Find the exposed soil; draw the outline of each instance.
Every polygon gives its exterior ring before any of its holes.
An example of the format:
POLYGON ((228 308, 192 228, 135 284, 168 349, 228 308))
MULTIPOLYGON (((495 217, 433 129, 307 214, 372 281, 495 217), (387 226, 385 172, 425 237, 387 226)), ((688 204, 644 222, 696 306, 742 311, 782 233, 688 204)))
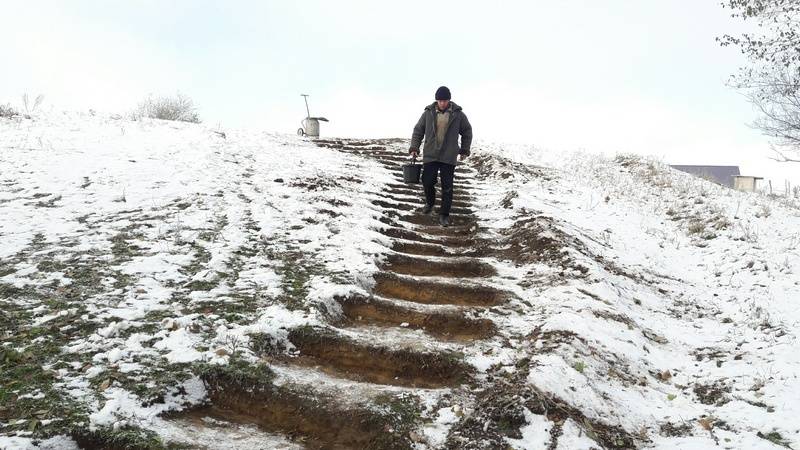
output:
MULTIPOLYGON (((418 188, 402 187, 388 187, 384 192, 397 195, 404 196, 414 197, 422 200, 423 190, 421 184, 418 188)), ((472 196, 459 190, 456 186, 453 193, 453 201, 455 202, 472 202, 472 196)), ((438 198, 439 189, 437 189, 437 200, 438 198)), ((462 206, 466 206, 465 203, 462 203, 462 206)))
POLYGON ((461 237, 436 237, 423 235, 416 231, 405 228, 394 227, 388 228, 381 229, 380 233, 393 238, 425 243, 435 244, 447 249, 459 250, 470 247, 476 243, 477 239, 473 237, 459 238, 461 237))
MULTIPOLYGON (((399 220, 401 221, 418 225, 432 225, 439 228, 437 215, 408 214, 406 215, 400 215, 399 220)), ((477 221, 471 216, 458 214, 451 210, 450 218, 452 223, 451 227, 465 227, 472 230, 468 232, 474 232, 477 227, 477 221)))
POLYGON ((562 425, 567 419, 571 419, 585 428, 602 449, 636 449, 634 438, 622 429, 587 418, 583 413, 557 398, 540 391, 526 381, 528 370, 523 366, 517 366, 520 370, 512 375, 498 373, 489 377, 490 382, 476 390, 475 403, 482 406, 451 429, 446 448, 450 450, 477 450, 489 449, 504 450, 509 447, 505 438, 521 438, 520 427, 526 423, 523 407, 535 414, 546 416, 553 426, 549 431, 551 439, 548 449, 556 449, 562 425))
MULTIPOLYGON (((480 387, 473 377, 474 369, 456 349, 480 339, 499 339, 490 308, 513 299, 513 294, 490 286, 490 278, 498 275, 495 267, 483 258, 501 258, 522 264, 535 261, 566 269, 582 270, 565 246, 581 252, 581 248, 547 218, 528 213, 500 234, 487 234, 474 214, 472 189, 479 181, 465 178, 502 171, 487 160, 478 160, 477 170, 464 166, 457 167, 451 227, 440 227, 436 212, 428 217, 418 211, 424 202, 421 184, 402 184, 401 169, 410 159, 395 145, 405 141, 390 139, 351 140, 326 139, 314 141, 317 145, 375 160, 383 167, 394 171, 393 180, 369 201, 384 212, 379 219, 386 226, 378 231, 392 240, 368 294, 336 297, 342 312, 334 314, 328 327, 301 327, 288 330, 288 337, 295 351, 268 345, 254 345, 251 349, 268 361, 307 370, 317 370, 335 378, 376 385, 416 388, 449 388, 481 406, 453 426, 445 448, 457 449, 508 448, 507 437, 520 437, 520 427, 525 424, 524 407, 537 414, 545 414, 555 424, 551 432, 555 446, 563 421, 570 417, 583 426, 590 427, 597 441, 607 448, 631 448, 632 440, 619 429, 588 421, 580 412, 535 390, 526 380, 527 369, 514 374, 490 373, 480 387), (390 339, 375 339, 382 333, 414 338, 401 345, 390 339), (429 341, 417 346, 416 336, 429 341)), ((212 405, 195 413, 231 422, 256 424, 269 431, 281 433, 311 449, 412 449, 421 419, 413 408, 393 397, 380 406, 368 399, 357 405, 337 399, 338 392, 321 392, 314 386, 273 384, 270 375, 254 376, 217 368, 202 373, 212 405)), ((291 180, 293 184, 311 190, 324 189, 327 181, 291 180)), ((545 171, 526 171, 523 176, 546 176, 545 171)), ((534 333, 530 339, 542 339, 546 333, 534 333)), ((442 193, 437 186, 437 208, 442 193)))
POLYGON ((455 284, 429 280, 423 280, 411 277, 402 277, 387 273, 380 273, 375 275, 376 284, 373 291, 376 295, 427 304, 443 304, 473 306, 493 306, 504 302, 509 298, 509 294, 491 287, 478 285, 468 285, 464 283, 455 284))
POLYGON ((440 257, 454 255, 441 245, 417 243, 418 242, 393 241, 391 249, 394 251, 407 254, 425 256, 438 256, 440 257))
POLYGON ((476 223, 465 223, 461 222, 459 217, 450 217, 451 225, 447 227, 442 227, 434 222, 434 218, 429 217, 431 222, 427 225, 417 225, 416 229, 427 234, 437 236, 467 236, 475 234, 478 230, 476 223))
MULTIPOLYGON (((420 192, 413 194, 400 193, 400 194, 393 193, 386 191, 388 192, 381 195, 383 197, 394 202, 406 204, 410 205, 416 208, 418 208, 424 205, 424 195, 420 192)), ((472 204, 468 201, 454 200, 451 205, 454 208, 468 208, 472 204)))
POLYGON ((702 404, 721 406, 731 401, 728 395, 732 390, 731 386, 725 384, 724 381, 720 380, 716 382, 707 384, 695 384, 693 391, 702 404))
POLYGON ((212 407, 193 412, 193 414, 208 414, 219 419, 236 423, 249 423, 261 426, 268 431, 281 432, 302 442, 310 449, 379 449, 384 448, 403 449, 410 448, 409 442, 403 436, 386 436, 387 428, 391 423, 390 419, 368 408, 349 408, 340 406, 339 402, 302 389, 295 389, 285 386, 277 386, 265 380, 237 376, 224 371, 214 371, 203 376, 212 407))
POLYGON ((372 200, 371 203, 376 206, 386 209, 391 209, 403 211, 408 211, 416 209, 414 205, 407 203, 391 202, 384 200, 372 200))
POLYGON ((467 278, 480 277, 488 277, 496 275, 496 270, 490 264, 472 259, 458 259, 438 260, 416 257, 400 254, 391 254, 386 259, 382 267, 385 270, 400 274, 426 276, 459 277, 467 278))
POLYGON ((457 355, 444 352, 425 352, 402 348, 390 348, 358 342, 326 330, 301 328, 290 331, 289 339, 300 352, 302 358, 309 360, 300 362, 315 364, 332 374, 359 381, 365 381, 378 384, 430 388, 437 388, 457 385, 466 381, 472 369, 461 361, 457 355))
POLYGON ((363 324, 397 327, 403 326, 413 329, 420 329, 441 339, 463 341, 488 338, 496 333, 496 327, 492 321, 485 319, 472 319, 465 316, 463 310, 456 312, 425 312, 401 306, 395 303, 378 299, 358 296, 336 298, 342 307, 345 316, 353 327, 363 324))

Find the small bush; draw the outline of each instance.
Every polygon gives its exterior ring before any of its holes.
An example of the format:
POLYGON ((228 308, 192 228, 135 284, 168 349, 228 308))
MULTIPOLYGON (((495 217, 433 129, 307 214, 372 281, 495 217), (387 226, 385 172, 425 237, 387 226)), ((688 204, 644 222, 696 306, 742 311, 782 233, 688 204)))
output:
POLYGON ((15 116, 19 115, 19 112, 9 104, 4 105, 0 104, 0 117, 5 118, 11 118, 15 116))
POLYGON ((138 105, 132 115, 134 120, 138 120, 144 117, 156 119, 188 122, 195 123, 201 123, 193 102, 190 98, 179 93, 174 97, 149 97, 138 105))
POLYGON ((44 95, 40 94, 36 97, 32 104, 27 93, 22 95, 22 101, 25 112, 26 118, 30 118, 31 115, 33 115, 42 103, 44 99, 44 95))
POLYGON ((698 220, 693 220, 693 221, 689 223, 688 230, 689 235, 695 234, 699 234, 704 232, 706 228, 706 224, 702 221, 698 220))
POLYGON ((748 223, 739 223, 740 227, 741 235, 738 239, 739 240, 751 243, 755 243, 758 242, 759 237, 757 229, 753 226, 748 223))

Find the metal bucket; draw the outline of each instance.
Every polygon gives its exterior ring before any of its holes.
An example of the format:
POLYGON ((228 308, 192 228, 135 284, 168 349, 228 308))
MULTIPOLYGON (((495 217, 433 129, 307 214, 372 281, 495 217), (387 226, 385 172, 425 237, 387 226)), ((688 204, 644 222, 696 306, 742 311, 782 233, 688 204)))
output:
POLYGON ((416 184, 420 183, 422 168, 422 164, 415 164, 415 157, 411 163, 403 165, 403 178, 405 183, 412 183, 416 184))
POLYGON ((320 132, 320 126, 318 118, 306 118, 304 121, 304 127, 306 135, 312 138, 319 138, 320 132))

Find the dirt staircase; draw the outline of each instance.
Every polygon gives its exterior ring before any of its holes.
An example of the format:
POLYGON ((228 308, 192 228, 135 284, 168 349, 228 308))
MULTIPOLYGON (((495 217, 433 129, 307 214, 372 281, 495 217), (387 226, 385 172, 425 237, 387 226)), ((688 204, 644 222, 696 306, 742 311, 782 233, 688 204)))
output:
POLYGON ((410 428, 397 421, 396 407, 405 393, 423 390, 446 392, 473 380, 474 368, 463 360, 460 350, 478 340, 491 339, 496 332, 493 322, 480 316, 486 309, 507 302, 510 294, 492 286, 491 280, 497 273, 490 259, 481 257, 482 240, 480 223, 474 213, 473 199, 479 186, 474 170, 464 165, 457 167, 451 227, 443 228, 437 224, 437 215, 424 216, 416 211, 423 203, 422 186, 402 183, 401 165, 409 161, 396 140, 317 140, 317 146, 370 158, 392 171, 393 179, 382 193, 373 194, 371 203, 383 211, 381 233, 392 241, 387 256, 382 261, 370 294, 336 298, 344 311, 340 321, 325 328, 305 327, 289 331, 289 339, 300 353, 293 357, 265 352, 263 356, 274 370, 264 379, 231 376, 228 372, 210 373, 204 376, 212 404, 207 408, 190 414, 207 414, 217 420, 254 424, 269 432, 287 436, 294 442, 312 449, 373 449, 410 448, 414 440, 410 428))

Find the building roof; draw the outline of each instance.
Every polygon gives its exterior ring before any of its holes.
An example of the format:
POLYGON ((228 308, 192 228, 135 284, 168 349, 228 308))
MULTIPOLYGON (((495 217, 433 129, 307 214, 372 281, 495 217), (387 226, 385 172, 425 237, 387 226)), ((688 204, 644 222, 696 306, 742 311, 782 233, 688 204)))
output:
POLYGON ((740 175, 740 171, 739 166, 719 166, 697 165, 671 165, 672 168, 700 177, 705 178, 726 186, 733 187, 734 185, 734 177, 740 175))

